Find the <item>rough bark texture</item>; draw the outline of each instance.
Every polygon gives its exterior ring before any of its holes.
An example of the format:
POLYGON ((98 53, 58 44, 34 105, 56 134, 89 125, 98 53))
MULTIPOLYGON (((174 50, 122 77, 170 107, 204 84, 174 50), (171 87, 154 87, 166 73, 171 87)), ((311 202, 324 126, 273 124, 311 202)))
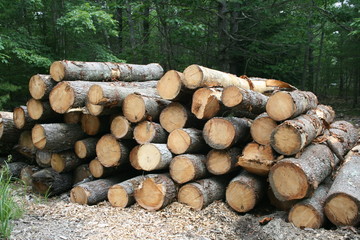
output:
POLYGON ((29 83, 29 90, 30 94, 33 98, 37 100, 48 99, 50 93, 57 83, 56 81, 52 80, 50 75, 38 74, 31 76, 29 83))
POLYGON ((153 122, 149 121, 144 121, 142 122, 137 124, 133 131, 134 138, 138 144, 153 143, 166 143, 168 136, 168 134, 164 128, 158 123, 153 122))
POLYGON ((101 62, 90 62, 70 61, 64 60, 54 62, 50 67, 50 74, 52 78, 56 81, 68 80, 71 81, 77 80, 92 81, 146 81, 160 79, 163 74, 163 69, 158 63, 153 63, 145 65, 129 64, 123 63, 101 62))
POLYGON ((142 170, 146 171, 150 171, 164 169, 168 168, 172 159, 172 155, 165 144, 159 144, 149 143, 140 146, 137 153, 138 163, 139 166, 142 170))
POLYGON ((221 100, 222 89, 220 88, 200 88, 194 92, 192 99, 191 112, 199 119, 209 119, 217 115, 224 110, 221 100))
POLYGON ((355 226, 359 224, 360 220, 360 152, 360 145, 356 146, 352 152, 346 157, 345 162, 339 171, 328 193, 324 207, 327 218, 334 224, 338 226, 355 226))
POLYGON ((314 115, 316 116, 327 123, 327 124, 331 124, 334 121, 335 117, 335 112, 332 108, 331 106, 323 105, 320 104, 314 109, 309 110, 306 114, 310 115, 314 115))
POLYGON ((76 141, 74 145, 74 150, 77 156, 82 159, 92 159, 96 157, 96 145, 99 139, 97 138, 91 137, 93 138, 87 138, 80 140, 76 141))
POLYGON ((29 166, 29 164, 24 162, 7 162, 5 163, 0 165, 0 170, 4 169, 3 168, 8 170, 9 175, 10 173, 11 178, 18 179, 19 179, 20 175, 22 169, 28 166, 29 166))
POLYGON ((63 116, 53 111, 51 107, 49 102, 43 102, 39 100, 34 99, 30 99, 27 103, 27 108, 28 114, 31 119, 36 120, 39 122, 49 122, 53 123, 57 122, 61 122, 63 118, 63 116))
POLYGON ((119 115, 117 116, 116 116, 112 119, 110 129, 111 133, 118 139, 133 139, 133 128, 131 124, 124 116, 120 115, 119 115))
POLYGON ((257 203, 261 200, 266 190, 265 179, 255 175, 250 174, 246 171, 241 171, 236 177, 231 180, 226 189, 226 201, 232 209, 238 212, 247 212, 253 209, 257 203))
POLYGON ((73 179, 74 184, 76 184, 83 181, 92 180, 93 178, 92 174, 91 173, 89 168, 89 164, 83 164, 79 166, 74 170, 74 181, 73 179))
POLYGON ((245 142, 249 140, 250 136, 249 132, 251 123, 250 120, 244 118, 228 117, 225 118, 215 117, 206 122, 203 131, 203 136, 206 143, 210 146, 215 149, 224 149, 228 148, 232 146, 238 142, 245 142))
POLYGON ((251 125, 250 130, 251 135, 254 141, 255 141, 260 144, 265 145, 269 145, 272 132, 278 125, 277 122, 270 118, 267 113, 263 113, 261 114, 255 118, 251 125))
POLYGON ((209 148, 208 147, 205 142, 202 135, 202 131, 194 128, 180 128, 182 129, 177 129, 171 132, 168 137, 167 142, 167 146, 170 151, 175 154, 194 153, 207 152, 205 151, 209 148))
POLYGON ((18 139, 21 133, 21 131, 15 127, 14 121, 13 118, 13 113, 11 112, 0 112, 0 142, 1 140, 0 147, 0 153, 3 154, 8 154, 16 143, 18 142, 18 139))
POLYGON ((71 173, 59 173, 54 170, 50 168, 40 170, 32 175, 33 180, 32 187, 33 191, 42 195, 49 196, 57 195, 67 191, 71 189, 73 182, 73 177, 71 173))
POLYGON ((53 123, 55 124, 36 124, 32 130, 32 139, 34 144, 37 148, 41 150, 60 151, 70 149, 74 147, 75 142, 88 136, 84 133, 79 125, 75 124, 53 123))
POLYGON ((168 100, 184 102, 188 101, 189 97, 190 99, 193 92, 193 91, 185 87, 184 83, 183 85, 184 74, 180 72, 173 70, 168 70, 158 82, 157 87, 157 91, 160 96, 164 99, 168 100))
POLYGON ((206 161, 206 156, 199 154, 185 154, 179 155, 174 157, 171 162, 169 168, 170 175, 173 180, 178 183, 181 184, 198 179, 203 178, 208 174, 205 163, 206 161))
POLYGON ((36 152, 36 162, 39 166, 43 168, 47 168, 51 167, 51 159, 52 153, 50 151, 46 151, 38 150, 36 152))
POLYGON ((141 175, 111 186, 108 192, 107 196, 110 203, 113 207, 119 207, 124 208, 129 206, 135 203, 135 199, 134 194, 135 191, 144 180, 144 176, 141 175))
POLYGON ((178 195, 178 201, 188 205, 196 210, 200 210, 207 206, 214 201, 224 199, 226 186, 228 182, 226 178, 217 176, 218 177, 214 177, 203 179, 183 185, 179 190, 178 195))
POLYGON ((114 167, 122 165, 124 165, 129 162, 128 158, 132 143, 128 142, 122 142, 118 140, 113 136, 110 134, 108 134, 101 137, 96 146, 96 151, 98 159, 104 167, 114 167))
POLYGON ((274 93, 273 95, 269 97, 266 107, 266 111, 270 117, 276 121, 281 121, 293 118, 298 116, 303 113, 307 112, 307 111, 316 107, 318 103, 317 97, 311 92, 301 91, 297 90, 292 92, 286 92, 282 91, 274 93))
POLYGON ((269 179, 270 185, 276 197, 280 200, 284 200, 301 199, 310 196, 326 177, 330 175, 333 169, 339 162, 339 160, 326 145, 318 144, 312 144, 307 147, 299 158, 286 158, 280 161, 271 168, 269 174, 269 179))
POLYGON ((236 169, 237 168, 238 156, 239 156, 241 152, 241 148, 235 147, 225 150, 218 150, 214 149, 208 152, 206 162, 206 167, 208 171, 212 174, 217 175, 222 175, 230 172, 236 169))
POLYGON ((30 129, 34 126, 36 122, 29 116, 28 110, 26 106, 21 106, 13 109, 13 120, 14 124, 17 129, 25 130, 29 130, 30 129))
POLYGON ((83 162, 84 161, 77 157, 73 150, 69 150, 57 153, 53 153, 51 157, 51 167, 56 171, 60 173, 63 172, 68 172, 73 170, 83 163, 83 162))
POLYGON ((260 93, 250 90, 246 90, 239 87, 234 86, 231 86, 224 88, 221 98, 222 103, 227 107, 231 107, 232 110, 243 111, 248 111, 255 114, 259 114, 265 112, 266 108, 266 104, 268 99, 268 97, 260 93))

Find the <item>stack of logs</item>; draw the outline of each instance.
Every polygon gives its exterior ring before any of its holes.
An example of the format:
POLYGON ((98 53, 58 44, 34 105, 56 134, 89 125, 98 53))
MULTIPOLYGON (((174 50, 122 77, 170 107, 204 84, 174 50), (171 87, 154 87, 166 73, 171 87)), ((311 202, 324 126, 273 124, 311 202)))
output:
POLYGON ((334 121, 335 113, 330 106, 319 105, 316 97, 312 92, 301 91, 286 83, 276 80, 237 76, 197 65, 188 66, 183 73, 173 70, 163 73, 163 68, 158 64, 138 65, 132 64, 59 61, 50 66, 50 75, 35 74, 29 81, 29 90, 32 97, 25 105, 15 108, 12 113, 1 112, 1 148, 4 153, 12 153, 13 162, 7 163, 12 174, 31 186, 34 192, 51 196, 70 190, 70 201, 82 204, 94 204, 107 199, 114 207, 126 207, 136 202, 142 207, 149 210, 158 210, 177 200, 199 210, 214 201, 224 199, 233 210, 243 213, 252 210, 263 198, 267 198, 279 209, 289 210, 289 220, 299 227, 320 228, 327 217, 334 225, 357 225, 360 221, 360 159, 357 129, 347 121, 334 121), (16 160, 27 159, 27 164, 16 160))

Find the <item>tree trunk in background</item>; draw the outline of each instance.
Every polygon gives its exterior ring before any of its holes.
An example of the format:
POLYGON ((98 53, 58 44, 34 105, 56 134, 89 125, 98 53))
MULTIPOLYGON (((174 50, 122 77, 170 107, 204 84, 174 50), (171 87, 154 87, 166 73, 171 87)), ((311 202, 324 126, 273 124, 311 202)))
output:
POLYGON ((132 18, 132 10, 130 2, 127 0, 125 1, 126 9, 126 15, 128 22, 130 36, 129 37, 129 41, 132 49, 136 48, 135 47, 135 37, 134 22, 132 18))
POLYGON ((226 14, 228 10, 226 1, 222 0, 221 1, 217 1, 218 6, 217 7, 217 13, 218 19, 217 23, 218 31, 218 59, 221 64, 220 65, 222 70, 228 72, 228 68, 227 49, 227 38, 226 34, 228 26, 228 22, 226 16, 226 14))
POLYGON ((149 49, 150 31, 150 19, 149 21, 150 13, 150 5, 148 1, 146 0, 144 1, 143 2, 144 6, 143 15, 143 34, 142 47, 143 45, 142 52, 142 63, 145 64, 149 62, 149 49))
POLYGON ((117 7, 119 8, 116 8, 116 12, 115 16, 117 21, 118 21, 118 31, 119 33, 117 37, 117 45, 116 43, 117 49, 117 53, 120 54, 122 53, 122 49, 123 35, 123 21, 122 23, 123 15, 123 11, 121 7, 117 7))

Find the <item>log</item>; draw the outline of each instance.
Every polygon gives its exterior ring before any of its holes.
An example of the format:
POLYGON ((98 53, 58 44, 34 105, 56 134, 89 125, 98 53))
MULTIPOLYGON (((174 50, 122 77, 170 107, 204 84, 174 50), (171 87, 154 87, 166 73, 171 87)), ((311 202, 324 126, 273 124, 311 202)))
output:
POLYGON ((199 119, 209 119, 215 116, 224 110, 221 101, 222 89, 220 88, 200 88, 193 93, 192 99, 191 112, 199 119))
POLYGON ((226 189, 226 201, 231 208, 238 212, 244 213, 249 211, 253 209, 260 201, 264 195, 266 188, 265 179, 255 175, 251 174, 244 170, 239 173, 236 177, 231 180, 226 189))
POLYGON ((245 142, 251 139, 249 134, 251 122, 245 118, 227 117, 219 118, 221 117, 216 117, 207 121, 204 127, 203 132, 203 136, 206 143, 211 147, 215 149, 225 149, 230 147, 239 142, 245 142))
POLYGON ((97 105, 108 106, 121 106, 124 100, 127 96, 131 94, 136 93, 147 96, 156 97, 160 97, 157 93, 156 87, 157 81, 151 81, 147 82, 108 82, 98 83, 91 86, 87 94, 87 98, 89 103, 97 105))
POLYGON ((139 168, 140 168, 145 171, 150 171, 164 169, 168 168, 173 157, 171 153, 168 149, 166 145, 167 144, 160 144, 148 143, 140 146, 137 153, 138 162, 139 168))
POLYGON ((150 175, 145 175, 145 179, 135 190, 134 196, 137 203, 142 207, 147 210, 153 211, 158 210, 165 207, 175 200, 177 191, 177 187, 171 179, 168 174, 148 174, 150 175))
POLYGON ((359 188, 360 184, 360 145, 358 145, 352 149, 352 151, 345 157, 345 162, 339 170, 337 175, 327 195, 324 207, 326 217, 334 224, 338 226, 355 226, 359 224, 360 220, 359 212, 360 206, 360 192, 359 188))
POLYGON ((262 145, 269 145, 270 143, 270 138, 273 130, 278 126, 277 122, 270 118, 267 113, 263 113, 261 114, 255 118, 250 127, 250 132, 252 137, 254 141, 262 145))
POLYGON ((61 122, 63 116, 53 111, 51 107, 49 102, 44 102, 31 98, 33 99, 29 99, 27 103, 26 103, 28 114, 31 119, 40 121, 41 122, 48 122, 50 123, 61 122))
POLYGON ((50 93, 49 98, 50 104, 52 108, 55 112, 63 114, 67 112, 73 108, 80 108, 85 106, 87 97, 87 93, 92 85, 96 84, 98 82, 75 81, 65 81, 59 83, 54 87, 50 93))
POLYGON ((315 108, 318 104, 318 100, 315 94, 311 92, 303 91, 295 90, 297 91, 289 92, 281 91, 277 92, 270 96, 266 105, 266 111, 271 118, 276 121, 281 121, 293 118, 298 116, 306 112, 311 109, 315 108))
POLYGON ((73 150, 68 150, 61 152, 57 153, 53 153, 51 157, 51 167, 56 171, 60 173, 63 172, 68 172, 74 170, 80 165, 84 162, 84 161, 77 157, 73 150))
POLYGON ((285 82, 279 80, 273 79, 267 79, 255 77, 248 77, 245 75, 243 75, 239 77, 245 79, 250 82, 251 82, 251 90, 261 93, 266 94, 270 94, 275 91, 292 91, 297 89, 293 86, 285 82))
POLYGON ((55 86, 57 83, 56 81, 52 80, 50 75, 40 74, 36 74, 31 77, 29 81, 29 90, 30 94, 34 99, 39 100, 48 99, 50 92, 55 86))
POLYGON ((13 117, 13 113, 11 112, 0 112, 0 153, 8 155, 11 150, 15 144, 17 144, 21 131, 17 129, 14 123, 13 117))
POLYGON ((51 161, 52 153, 48 151, 37 150, 36 153, 36 163, 42 168, 50 168, 51 166, 51 161))
POLYGON ((129 142, 122 142, 114 137, 114 136, 110 134, 106 134, 100 138, 96 146, 96 152, 98 159, 104 167, 114 167, 124 165, 128 163, 129 161, 128 156, 129 158, 129 154, 131 147, 131 143, 129 142))
POLYGON ((11 178, 14 179, 19 179, 20 177, 21 170, 26 167, 30 165, 29 164, 24 162, 5 162, 5 163, 0 165, 0 170, 1 172, 4 168, 6 172, 4 173, 8 173, 11 178))
POLYGON ((164 108, 160 114, 159 121, 162 127, 169 133, 176 129, 181 128, 189 128, 191 127, 201 129, 203 128, 204 122, 196 118, 185 106, 181 104, 176 102, 172 102, 165 109, 164 108))
MULTIPOLYGON (((315 109, 310 112, 306 114, 301 115, 291 120, 287 120, 275 128, 272 133, 270 139, 270 143, 273 148, 279 153, 287 156, 295 154, 302 150, 305 146, 309 145, 315 138, 321 135, 328 126, 328 123, 322 118, 317 115, 324 116, 334 116, 335 112, 330 107, 326 108, 323 104, 319 109, 315 109)), ((333 117, 326 120, 333 120, 333 117)))
POLYGON ((118 139, 133 139, 133 128, 131 124, 124 116, 118 115, 113 118, 111 122, 110 130, 114 137, 118 139))
POLYGON ((78 157, 82 159, 92 159, 96 157, 96 145, 99 139, 100 138, 91 137, 90 138, 86 138, 81 140, 76 141, 74 145, 74 151, 77 156, 78 157))
POLYGON ((71 124, 75 124, 80 122, 82 114, 82 112, 78 111, 76 112, 71 112, 63 114, 63 119, 64 123, 71 124))
POLYGON ((80 182, 88 180, 88 179, 91 180, 93 179, 93 177, 90 171, 89 164, 80 164, 74 171, 74 184, 80 183, 80 182))
POLYGON ((299 202, 292 207, 289 213, 288 218, 290 222, 299 228, 311 228, 316 229, 320 228, 325 224, 326 218, 324 212, 324 205, 326 198, 328 192, 331 186, 332 181, 329 181, 320 185, 316 190, 312 196, 299 202))
POLYGON ((153 63, 145 65, 129 64, 124 63, 102 62, 90 62, 70 61, 65 60, 53 62, 50 68, 50 74, 53 79, 58 82, 64 80, 75 81, 73 80, 96 81, 146 81, 160 79, 163 74, 163 69, 158 63, 153 63))
POLYGON ((226 186, 228 182, 224 177, 214 177, 210 178, 202 179, 194 182, 188 183, 184 185, 179 189, 178 194, 178 201, 187 205, 196 210, 200 210, 204 208, 213 202, 217 200, 224 199, 226 186))
POLYGON ((124 208, 129 206, 135 203, 135 199, 134 194, 135 191, 144 180, 144 176, 140 175, 140 176, 135 177, 114 185, 109 188, 107 196, 110 203, 113 207, 119 207, 124 208))
POLYGON ((161 77, 157 84, 157 91, 161 98, 168 100, 177 101, 182 101, 180 102, 188 101, 189 97, 190 99, 193 92, 193 91, 185 87, 184 83, 183 85, 184 74, 175 70, 169 70, 161 77))
POLYGON ((129 159, 131 166, 137 170, 141 170, 143 169, 139 166, 138 151, 141 145, 138 145, 131 149, 129 156, 129 159))
POLYGON ((119 177, 112 177, 114 178, 100 179, 80 184, 71 189, 70 194, 70 200, 72 203, 76 203, 84 205, 93 205, 98 203, 107 199, 107 193, 110 187, 115 184, 120 182, 122 179, 119 177))
POLYGON ((82 114, 80 124, 81 122, 81 127, 84 132, 88 135, 93 136, 106 133, 107 132, 109 132, 109 127, 110 129, 109 122, 109 117, 99 117, 88 114, 82 114))
POLYGON ((33 165, 29 165, 21 169, 20 173, 19 178, 22 182, 23 183, 27 186, 32 186, 32 175, 37 172, 41 170, 40 169, 38 166, 33 165))
POLYGON ((80 126, 76 124, 54 123, 52 124, 36 124, 32 130, 32 140, 35 146, 40 150, 61 151, 65 150, 72 149, 76 141, 84 138, 87 136, 82 130, 80 126))
POLYGON ((268 100, 268 97, 260 93, 250 90, 243 89, 239 87, 235 86, 229 86, 224 89, 221 96, 221 100, 223 104, 227 107, 232 108, 232 110, 241 111, 248 111, 255 114, 259 114, 266 111, 266 104, 268 100))
POLYGON ((174 157, 171 162, 169 168, 170 175, 173 180, 177 183, 181 184, 198 179, 206 177, 208 174, 205 163, 206 159, 205 155, 197 154, 183 154, 174 157))
POLYGON ((31 161, 35 160, 36 147, 34 145, 32 141, 31 132, 26 130, 21 133, 19 137, 18 144, 14 146, 14 149, 21 154, 31 161))
POLYGON ((40 170, 32 175, 33 180, 32 184, 32 188, 33 192, 46 196, 52 196, 60 194, 67 191, 71 189, 73 182, 73 177, 71 173, 59 173, 54 170, 51 168, 48 168, 40 170))
POLYGON ((13 121, 16 128, 22 130, 28 130, 32 128, 35 124, 36 122, 31 118, 30 118, 27 107, 25 106, 21 106, 13 109, 13 121))
POLYGON ((325 179, 326 177, 330 175, 333 169, 339 162, 339 160, 326 145, 320 144, 310 144, 303 152, 299 158, 286 158, 280 161, 271 168, 269 174, 269 183, 275 195, 278 199, 283 201, 285 200, 302 199, 311 195, 325 179))
POLYGON ((253 174, 263 176, 267 176, 271 168, 277 161, 276 154, 270 145, 261 145, 257 143, 253 142, 246 145, 243 150, 241 154, 238 158, 237 164, 242 167, 249 172, 253 174))
POLYGON ((309 110, 306 114, 317 116, 319 118, 324 121, 329 125, 330 124, 334 121, 335 117, 335 112, 331 106, 330 106, 319 104, 316 108, 309 110))
POLYGON ((153 143, 166 143, 168 136, 168 134, 164 128, 158 123, 153 122, 149 121, 144 121, 139 123, 135 126, 133 134, 134 138, 138 144, 153 143))
POLYGON ((241 152, 241 148, 235 147, 225 150, 220 150, 212 149, 212 150, 208 152, 206 162, 206 167, 208 171, 212 174, 217 175, 223 175, 228 173, 236 169, 237 168, 238 156, 239 156, 241 152))
POLYGON ((146 120, 153 121, 157 121, 161 112, 166 106, 170 104, 169 101, 157 98, 153 98, 144 96, 137 94, 130 94, 124 99, 122 110, 125 117, 131 122, 135 123, 140 122, 146 120))
POLYGON ((104 167, 101 163, 97 158, 94 158, 89 164, 89 169, 93 177, 98 178, 105 178, 115 174, 115 173, 120 171, 119 170, 117 167, 104 167))
POLYGON ((170 151, 175 154, 194 153, 200 153, 205 151, 209 148, 208 147, 205 142, 202 135, 202 131, 194 128, 180 128, 182 129, 177 129, 171 132, 168 137, 167 142, 167 146, 170 151))
POLYGON ((282 201, 276 198, 271 188, 272 187, 268 187, 267 196, 270 203, 270 204, 278 209, 283 211, 287 211, 287 212, 297 203, 302 200, 294 199, 295 200, 282 201))

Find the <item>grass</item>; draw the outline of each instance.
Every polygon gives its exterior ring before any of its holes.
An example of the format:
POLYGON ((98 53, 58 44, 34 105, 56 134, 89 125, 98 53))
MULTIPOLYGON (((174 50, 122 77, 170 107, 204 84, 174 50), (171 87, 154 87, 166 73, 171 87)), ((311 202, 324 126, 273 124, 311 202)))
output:
POLYGON ((11 185, 11 177, 7 168, 3 167, 0 172, 0 239, 9 239, 12 229, 11 220, 21 217, 23 210, 15 201, 13 196, 11 193, 12 190, 11 185))

